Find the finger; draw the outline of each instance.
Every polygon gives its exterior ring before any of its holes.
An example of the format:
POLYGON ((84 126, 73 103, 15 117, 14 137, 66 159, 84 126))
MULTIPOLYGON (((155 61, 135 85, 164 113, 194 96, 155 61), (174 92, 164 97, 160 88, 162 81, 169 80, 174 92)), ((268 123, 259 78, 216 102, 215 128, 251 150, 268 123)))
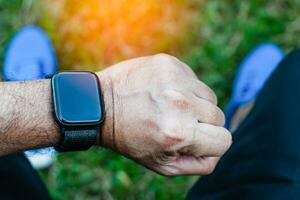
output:
POLYGON ((191 156, 182 156, 173 162, 161 167, 161 171, 170 176, 177 175, 207 175, 213 172, 220 158, 218 157, 200 157, 196 158, 191 156))
POLYGON ((224 126, 225 122, 225 117, 223 112, 220 108, 208 101, 200 98, 195 98, 197 97, 193 98, 193 102, 195 103, 195 113, 199 123, 206 123, 218 126, 224 126))
POLYGON ((185 112, 191 113, 193 114, 192 116, 201 123, 205 123, 212 124, 218 126, 223 126, 225 122, 225 117, 221 109, 217 107, 217 106, 206 100, 190 95, 188 97, 181 93, 177 91, 171 90, 166 90, 161 94, 170 104, 170 105, 185 112))
POLYGON ((179 150, 180 152, 190 154, 196 157, 204 156, 207 157, 218 157, 223 155, 229 148, 232 142, 232 137, 229 131, 223 127, 216 126, 208 124, 202 123, 200 123, 195 125, 194 131, 192 137, 190 138, 189 145, 183 147, 179 150))
POLYGON ((195 86, 195 88, 193 92, 195 96, 201 99, 204 99, 210 102, 215 105, 217 105, 217 97, 213 91, 212 89, 202 82, 198 80, 196 80, 194 84, 195 86))

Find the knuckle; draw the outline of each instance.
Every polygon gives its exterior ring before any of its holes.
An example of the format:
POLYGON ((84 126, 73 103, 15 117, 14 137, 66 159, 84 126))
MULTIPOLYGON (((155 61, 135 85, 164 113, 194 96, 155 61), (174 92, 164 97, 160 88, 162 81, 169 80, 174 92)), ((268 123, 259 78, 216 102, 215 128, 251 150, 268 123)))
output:
POLYGON ((164 138, 164 142, 166 146, 172 146, 183 142, 184 140, 184 138, 178 136, 174 134, 175 135, 166 135, 164 138))
POLYGON ((192 104, 188 99, 184 98, 180 98, 176 99, 172 99, 170 103, 176 108, 177 108, 181 110, 185 110, 189 109, 192 105, 192 104))
POLYGON ((228 150, 232 144, 232 135, 227 129, 222 127, 223 131, 223 145, 222 154, 225 154, 228 150))
POLYGON ((222 110, 218 107, 216 107, 217 109, 216 113, 218 125, 220 126, 224 126, 225 122, 225 116, 222 110))
POLYGON ((166 100, 166 102, 176 108, 185 110, 186 109, 190 108, 193 104, 193 102, 187 98, 186 97, 185 95, 177 91, 173 90, 165 90, 161 93, 162 97, 166 100))
POLYGON ((217 105, 218 102, 216 94, 214 93, 212 89, 207 86, 206 89, 206 99, 215 105, 217 105))
POLYGON ((153 56, 153 59, 155 64, 160 67, 161 72, 167 72, 172 74, 173 73, 178 74, 177 72, 181 71, 180 70, 181 65, 179 61, 176 57, 166 54, 161 53, 163 54, 158 54, 153 56))
POLYGON ((226 142, 226 149, 225 147, 226 151, 230 148, 230 147, 232 144, 232 134, 226 129, 225 128, 226 132, 226 137, 225 135, 226 139, 225 138, 226 142))
POLYGON ((211 101, 213 104, 217 105, 218 101, 216 94, 212 91, 213 90, 209 88, 208 90, 209 92, 208 93, 208 97, 211 101))
POLYGON ((165 132, 164 130, 163 141, 164 146, 168 147, 173 146, 177 144, 182 143, 185 139, 182 135, 178 133, 180 131, 180 127, 175 126, 168 128, 165 132))
POLYGON ((211 116, 214 122, 215 120, 215 123, 218 119, 218 116, 220 112, 218 108, 219 107, 213 106, 212 106, 210 111, 212 116, 211 116))
POLYGON ((223 126, 225 119, 224 115, 221 109, 214 105, 210 104, 210 106, 207 106, 207 111, 206 115, 207 119, 206 119, 208 123, 212 123, 211 124, 219 126, 223 126))
POLYGON ((199 80, 197 80, 195 85, 196 85, 194 93, 197 97, 205 99, 215 105, 217 105, 217 97, 214 91, 208 86, 204 83, 199 80))
POLYGON ((160 63, 163 62, 167 63, 174 62, 174 60, 177 60, 175 57, 168 54, 163 53, 159 53, 159 54, 154 55, 154 59, 158 60, 160 63))
POLYGON ((183 134, 181 134, 182 130, 182 127, 178 125, 177 124, 179 123, 174 123, 174 121, 170 121, 172 122, 166 122, 163 128, 162 129, 162 135, 163 133, 162 142, 165 147, 175 146, 174 145, 181 143, 185 140, 185 138, 183 134))
POLYGON ((144 127, 145 127, 149 130, 153 130, 157 132, 161 131, 160 130, 160 126, 159 123, 155 120, 146 119, 145 121, 144 119, 144 127))
POLYGON ((160 96, 167 102, 173 101, 174 100, 176 96, 178 96, 177 92, 173 90, 166 89, 164 90, 160 93, 160 96))
POLYGON ((225 121, 224 115, 220 108, 219 108, 215 106, 214 108, 213 115, 213 119, 216 125, 221 126, 224 124, 224 119, 225 121))

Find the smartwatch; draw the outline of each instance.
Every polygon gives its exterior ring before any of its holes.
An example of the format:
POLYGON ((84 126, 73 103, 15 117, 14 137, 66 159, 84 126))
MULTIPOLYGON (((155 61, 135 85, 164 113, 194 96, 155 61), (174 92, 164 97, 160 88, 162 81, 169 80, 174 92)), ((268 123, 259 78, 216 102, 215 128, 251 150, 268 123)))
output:
POLYGON ((81 71, 77 72, 72 71, 68 72, 61 72, 54 75, 51 80, 52 94, 53 98, 54 116, 55 120, 60 128, 61 136, 60 142, 54 147, 58 152, 75 151, 86 150, 96 143, 98 134, 101 134, 101 124, 104 119, 104 107, 99 80, 95 73, 86 71, 81 71))

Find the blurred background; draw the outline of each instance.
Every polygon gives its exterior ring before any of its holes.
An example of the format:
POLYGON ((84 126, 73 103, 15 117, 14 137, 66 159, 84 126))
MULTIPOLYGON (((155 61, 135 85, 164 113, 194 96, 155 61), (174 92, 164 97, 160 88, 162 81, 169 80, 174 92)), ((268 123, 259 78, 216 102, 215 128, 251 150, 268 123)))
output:
MULTIPOLYGON (((272 41, 278 44, 287 52, 300 46, 300 0, 253 0, 249 1, 231 0, 224 1, 212 0, 115 0, 111 1, 103 0, 0 0, 0 65, 2 65, 4 52, 9 40, 18 29, 26 24, 35 23, 44 28, 54 43, 59 59, 60 69, 92 70, 97 71, 119 61, 130 58, 164 52, 178 57, 192 67, 198 77, 215 90, 218 96, 221 107, 225 106, 230 94, 231 83, 237 66, 243 57, 251 48, 264 41, 272 41)), ((189 188, 198 177, 186 177, 166 178, 149 171, 129 160, 108 150, 94 148, 89 151, 64 154, 59 155, 57 161, 48 169, 40 172, 54 199, 183 199, 189 188)))

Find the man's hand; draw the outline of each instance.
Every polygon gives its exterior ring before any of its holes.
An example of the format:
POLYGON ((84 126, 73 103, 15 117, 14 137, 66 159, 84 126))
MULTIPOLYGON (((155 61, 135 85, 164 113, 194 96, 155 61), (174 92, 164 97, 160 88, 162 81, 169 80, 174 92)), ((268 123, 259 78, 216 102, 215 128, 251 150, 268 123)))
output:
POLYGON ((215 94, 204 83, 200 82, 190 68, 176 58, 163 54, 139 58, 119 63, 99 73, 100 80, 103 89, 106 107, 106 120, 104 124, 102 137, 100 141, 101 145, 112 149, 134 160, 148 168, 165 175, 184 175, 195 174, 204 175, 212 172, 221 156, 227 151, 231 144, 231 135, 224 127, 224 116, 221 110, 216 106, 217 102, 215 94))
MULTIPOLYGON (((122 62, 98 73, 103 93, 106 110, 106 117, 102 130, 102 137, 98 140, 101 145, 112 149, 159 173, 166 175, 205 174, 212 172, 219 158, 224 154, 231 144, 231 134, 222 127, 224 123, 224 116, 222 112, 216 105, 217 101, 215 95, 208 87, 198 80, 194 73, 184 64, 175 58, 167 55, 160 54, 155 56, 145 57, 122 62)), ((24 150, 56 145, 60 140, 59 128, 56 124, 53 115, 53 106, 51 94, 50 79, 44 80, 20 82, 0 82, 0 156, 24 150)))

